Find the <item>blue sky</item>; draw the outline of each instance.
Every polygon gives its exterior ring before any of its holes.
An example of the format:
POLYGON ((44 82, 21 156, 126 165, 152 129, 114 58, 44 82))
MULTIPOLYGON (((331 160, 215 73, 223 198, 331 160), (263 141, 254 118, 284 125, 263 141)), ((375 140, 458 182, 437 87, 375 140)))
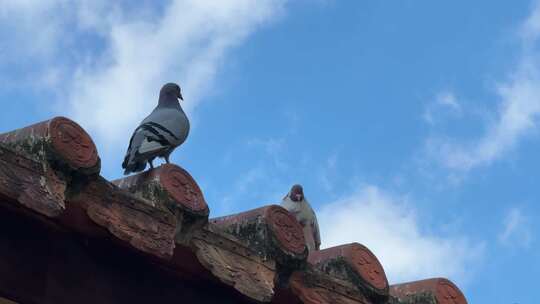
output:
POLYGON ((540 107, 540 2, 531 1, 324 1, 247 0, 138 2, 78 1, 0 1, 0 133, 57 115, 72 117, 87 129, 96 141, 103 163, 102 175, 112 179, 122 176, 121 161, 132 129, 156 104, 158 90, 164 82, 175 81, 183 87, 185 106, 194 127, 186 143, 173 154, 172 160, 190 171, 202 187, 214 217, 279 202, 293 183, 303 183, 307 197, 318 212, 324 247, 355 241, 368 245, 381 260, 392 283, 441 276, 454 280, 465 292, 470 303, 531 303, 540 271, 538 171, 540 107))

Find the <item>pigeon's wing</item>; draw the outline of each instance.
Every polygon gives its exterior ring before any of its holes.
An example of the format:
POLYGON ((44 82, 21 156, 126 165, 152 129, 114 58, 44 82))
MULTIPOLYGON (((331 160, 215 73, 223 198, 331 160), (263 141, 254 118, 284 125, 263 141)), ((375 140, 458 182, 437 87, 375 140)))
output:
POLYGON ((182 110, 174 109, 157 109, 142 122, 141 126, 145 126, 149 131, 153 133, 154 137, 157 137, 161 140, 166 140, 168 144, 175 147, 183 143, 188 136, 190 127, 189 122, 185 114, 182 110))
POLYGON ((318 222, 316 216, 314 216, 312 226, 313 224, 313 235, 315 242, 315 246, 316 250, 319 250, 320 248, 321 243, 319 227, 318 222))
POLYGON ((139 154, 158 153, 161 151, 167 150, 175 146, 176 137, 167 129, 160 124, 156 123, 146 123, 141 125, 142 130, 140 132, 145 135, 143 140, 139 146, 137 150, 139 154))
POLYGON ((136 172, 144 170, 146 166, 147 158, 142 157, 139 152, 139 149, 143 143, 146 139, 147 135, 145 130, 141 128, 137 128, 134 132, 129 142, 129 144, 124 160, 122 164, 122 168, 125 169, 124 174, 128 174, 132 172, 136 172))
POLYGON ((175 140, 175 136, 171 134, 169 130, 161 126, 159 123, 148 122, 140 125, 135 131, 130 141, 130 145, 128 149, 134 157, 150 154, 154 154, 172 147, 175 140))
POLYGON ((161 155, 174 148, 177 141, 173 135, 169 134, 169 130, 156 123, 148 122, 140 125, 134 132, 130 140, 127 152, 122 166, 125 170, 125 174, 127 174, 144 170, 147 161, 157 156, 161 155))
POLYGON ((122 166, 125 170, 125 174, 144 170, 146 163, 156 157, 166 156, 172 152, 172 150, 184 142, 189 133, 189 122, 185 114, 181 108, 164 108, 157 106, 149 116, 144 119, 134 132, 130 140, 128 150, 122 166))
POLYGON ((308 207, 311 214, 311 224, 312 228, 313 236, 315 243, 316 250, 319 250, 321 244, 320 233, 318 222, 316 215, 314 211, 306 200, 306 206, 308 207))
POLYGON ((136 129, 131 138, 129 144, 124 160, 122 164, 122 168, 125 169, 124 174, 128 174, 132 172, 136 172, 144 170, 146 166, 146 161, 142 160, 137 160, 135 159, 137 147, 139 146, 144 139, 144 134, 140 134, 139 129, 136 129))
POLYGON ((183 112, 176 109, 157 109, 145 119, 137 129, 138 132, 144 134, 144 138, 137 147, 137 150, 139 154, 157 153, 174 148, 184 142, 189 132, 189 122, 183 112))

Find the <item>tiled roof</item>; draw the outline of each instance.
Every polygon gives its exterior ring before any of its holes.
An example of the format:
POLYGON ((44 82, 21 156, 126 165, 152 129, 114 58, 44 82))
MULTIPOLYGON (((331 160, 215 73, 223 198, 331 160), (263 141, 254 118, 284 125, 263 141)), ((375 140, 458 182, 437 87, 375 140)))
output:
POLYGON ((66 118, 58 117, 53 119, 0 135, 0 274, 0 296, 22 303, 208 303, 362 303, 370 304, 411 303, 466 304, 466 300, 459 288, 446 279, 434 279, 389 286, 383 266, 367 247, 354 243, 308 253, 300 224, 283 207, 271 205, 224 217, 209 219, 209 207, 197 183, 187 171, 175 165, 163 165, 153 170, 110 182, 100 176, 100 161, 97 149, 89 135, 76 123, 66 118))

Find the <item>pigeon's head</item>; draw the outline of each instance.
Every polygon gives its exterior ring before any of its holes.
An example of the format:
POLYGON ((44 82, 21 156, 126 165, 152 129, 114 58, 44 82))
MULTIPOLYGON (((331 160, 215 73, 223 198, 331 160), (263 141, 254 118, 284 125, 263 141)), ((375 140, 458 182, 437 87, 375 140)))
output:
POLYGON ((302 186, 298 184, 297 184, 293 186, 292 187, 289 195, 291 200, 295 202, 300 202, 304 200, 304 195, 302 186))
POLYGON ((160 96, 165 96, 177 98, 183 100, 182 94, 181 93, 181 89, 179 85, 175 83, 167 83, 161 88, 160 92, 160 96))

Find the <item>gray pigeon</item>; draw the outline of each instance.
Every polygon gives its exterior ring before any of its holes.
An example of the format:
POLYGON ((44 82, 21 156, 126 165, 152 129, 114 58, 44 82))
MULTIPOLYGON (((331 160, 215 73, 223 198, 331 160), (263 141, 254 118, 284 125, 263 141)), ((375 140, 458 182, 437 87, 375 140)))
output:
POLYGON ((189 121, 180 104, 178 98, 183 100, 180 87, 174 83, 167 83, 161 88, 157 107, 152 112, 149 116, 145 118, 135 130, 130 140, 129 145, 122 167, 125 175, 135 172, 143 171, 146 167, 147 162, 153 169, 153 160, 157 157, 162 157, 169 164, 169 157, 173 150, 185 141, 189 133, 190 126, 189 121))
POLYGON ((294 215, 303 228, 304 235, 308 249, 310 252, 314 250, 319 250, 321 244, 319 228, 315 213, 304 195, 303 189, 301 185, 294 185, 289 192, 283 199, 281 206, 288 210, 292 214, 294 215))

